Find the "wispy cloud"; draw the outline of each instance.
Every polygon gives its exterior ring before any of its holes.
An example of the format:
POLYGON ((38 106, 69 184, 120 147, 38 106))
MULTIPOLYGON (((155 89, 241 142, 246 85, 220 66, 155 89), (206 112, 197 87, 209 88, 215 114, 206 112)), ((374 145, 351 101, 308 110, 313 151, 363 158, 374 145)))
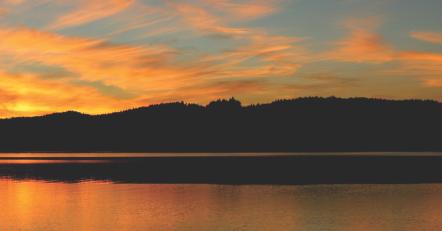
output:
POLYGON ((4 8, 1 8, 0 6, 0 17, 3 15, 7 14, 8 10, 4 8))
POLYGON ((229 18, 233 17, 237 19, 247 20, 251 20, 272 14, 276 11, 278 7, 276 6, 275 2, 271 0, 265 1, 246 1, 240 2, 229 0, 203 0, 212 6, 215 10, 227 14, 229 18))
POLYGON ((238 36, 245 35, 250 32, 245 28, 230 27, 223 24, 219 18, 212 14, 207 10, 205 8, 188 4, 173 4, 173 5, 187 23, 198 30, 204 33, 225 36, 238 36))
POLYGON ((300 66, 306 62, 306 52, 301 46, 296 45, 301 39, 292 37, 282 36, 274 36, 263 33, 249 36, 249 45, 242 46, 236 49, 226 51, 220 54, 209 56, 205 58, 206 62, 218 63, 220 64, 214 66, 218 67, 225 77, 231 76, 254 77, 272 77, 291 76, 297 71, 300 66), (246 64, 251 62, 254 64, 250 66, 246 64))
POLYGON ((431 43, 442 44, 442 32, 431 32, 419 31, 415 31, 410 33, 410 36, 414 38, 422 41, 431 43))
POLYGON ((400 52, 400 60, 403 64, 399 70, 403 73, 411 74, 415 76, 421 80, 425 86, 434 87, 442 87, 441 82, 442 84, 442 54, 437 53, 427 52, 407 51, 409 52, 400 52))
POLYGON ((76 26, 84 24, 107 17, 111 16, 124 10, 133 4, 136 0, 87 0, 85 1, 80 1, 80 4, 73 10, 67 14, 63 15, 59 18, 52 24, 48 27, 51 29, 59 29, 69 27, 76 26))
POLYGON ((393 27, 390 18, 395 16, 384 14, 385 1, 367 4, 362 1, 345 1, 330 8, 331 2, 273 0, 188 0, 184 1, 96 0, 55 1, 51 0, 28 1, 24 0, 6 0, 0 3, 0 117, 19 115, 32 115, 55 111, 74 109, 89 113, 107 112, 154 103, 181 100, 199 103, 205 103, 215 98, 235 96, 247 103, 265 102, 273 99, 306 95, 373 96, 404 97, 408 95, 441 99, 442 58, 438 46, 441 42, 440 32, 420 30, 417 25, 393 27), (312 18, 304 10, 326 8, 331 11, 324 14, 314 11, 312 18), (367 14, 355 18, 356 11, 349 12, 357 5, 367 14), (367 5, 378 13, 366 10, 367 5), (317 19, 318 24, 307 20, 317 19), (384 82, 384 88, 376 87, 384 82), (290 10, 286 6, 297 7, 290 10))
POLYGON ((339 41, 335 42, 335 48, 321 56, 325 59, 348 62, 371 63, 382 63, 394 60, 395 53, 394 49, 389 46, 380 35, 375 32, 380 20, 371 18, 370 19, 360 20, 362 19, 357 20, 353 19, 345 22, 345 26, 349 32, 347 37, 339 41))
MULTIPOLYGON (((74 85, 68 84, 62 81, 48 81, 31 74, 13 74, 5 72, 1 72, 0 91, 0 117, 21 116, 25 116, 48 113, 56 111, 64 111, 73 109, 87 111, 93 113, 99 113, 108 110, 113 110, 119 106, 122 102, 114 98, 105 96, 95 89, 91 87, 74 85), (89 100, 84 100, 82 96, 87 95, 89 100)), ((130 102, 125 102, 125 104, 130 104, 130 102)))
POLYGON ((203 33, 229 37, 235 37, 246 36, 255 32, 256 29, 244 27, 233 26, 229 25, 233 22, 241 22, 254 20, 261 17, 268 16, 277 12, 278 6, 277 2, 273 0, 265 1, 243 1, 221 0, 203 0, 201 1, 207 4, 198 4, 186 2, 169 4, 174 7, 184 20, 191 26, 203 33))
POLYGON ((111 44, 101 40, 61 36, 61 35, 24 28, 7 28, 5 29, 0 29, 0 35, 5 37, 0 43, 0 50, 4 54, 14 58, 18 62, 35 62, 62 67, 74 73, 78 73, 78 77, 90 80, 101 80, 111 84, 117 84, 120 86, 130 86, 138 84, 146 78, 136 78, 142 75, 167 75, 168 70, 164 71, 159 67, 165 63, 174 51, 172 49, 162 46, 140 47, 142 46, 131 46, 111 44), (132 77, 133 81, 127 81, 128 76, 132 77))
POLYGON ((8 4, 15 5, 16 5, 20 4, 26 1, 27 0, 4 0, 2 1, 8 4))
POLYGON ((440 88, 442 87, 442 79, 438 78, 440 79, 428 79, 424 80, 425 84, 426 85, 431 87, 435 87, 440 88))
MULTIPOLYGON (((67 89, 72 88, 85 89, 94 93, 89 98, 78 99, 89 103, 97 101, 104 104, 101 109, 92 110, 80 103, 75 107, 83 111, 93 113, 109 107, 120 109, 148 102, 155 103, 165 99, 184 100, 195 100, 199 102, 206 102, 217 94, 220 96, 222 92, 234 94, 238 88, 236 84, 224 84, 222 88, 215 87, 214 83, 234 78, 250 79, 266 77, 285 77, 293 75, 301 65, 302 48, 295 46, 299 39, 285 36, 274 36, 263 33, 250 36, 249 46, 244 46, 218 54, 210 55, 198 55, 190 59, 179 61, 180 51, 161 45, 144 46, 113 44, 103 40, 64 36, 59 34, 21 27, 22 28, 0 28, 0 36, 6 39, 0 40, 0 51, 4 57, 9 57, 8 67, 16 66, 14 75, 32 76, 23 79, 33 79, 24 83, 7 80, 10 93, 26 89, 25 85, 33 89, 43 89, 57 83, 52 89, 59 88, 68 92, 75 92, 67 89), (50 78, 20 66, 34 64, 57 67, 67 71, 70 76, 52 74, 50 78), (109 104, 105 103, 104 99, 108 100, 109 104)), ((22 102, 21 106, 8 106, 8 110, 13 111, 25 108, 23 102, 29 102, 20 96, 22 102)), ((28 110, 35 113, 44 109, 44 104, 31 110, 30 106, 26 106, 28 110)), ((0 63, 0 70, 6 66, 0 63)), ((60 102, 61 107, 49 106, 55 108, 63 108, 60 102)), ((44 96, 34 96, 39 99, 44 96)), ((57 98, 62 101, 67 98, 57 98)), ((55 95, 59 93, 49 91, 55 95)))
POLYGON ((0 2, 0 17, 5 15, 9 13, 12 7, 14 7, 24 2, 24 0, 3 0, 1 1, 0 2))
MULTIPOLYGON (((319 60, 323 60, 339 62, 378 65, 372 74, 374 76, 379 75, 387 78, 392 76, 407 77, 412 76, 425 87, 441 87, 442 77, 442 54, 435 52, 427 52, 412 50, 403 50, 396 48, 391 44, 383 39, 383 38, 376 30, 380 24, 378 19, 369 18, 369 19, 348 20, 344 24, 349 33, 347 37, 339 41, 333 43, 333 48, 328 51, 318 54, 319 60), (395 63, 391 67, 380 66, 387 63, 395 63)), ((413 33, 413 37, 426 41, 437 42, 437 34, 433 33, 413 33)))

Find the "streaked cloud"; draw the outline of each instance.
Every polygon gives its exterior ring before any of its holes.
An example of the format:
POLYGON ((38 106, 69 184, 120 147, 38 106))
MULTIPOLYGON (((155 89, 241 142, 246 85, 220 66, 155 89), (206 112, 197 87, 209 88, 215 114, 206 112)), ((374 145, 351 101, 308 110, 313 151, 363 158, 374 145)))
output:
POLYGON ((411 51, 407 52, 402 52, 400 55, 400 59, 403 64, 399 70, 403 73, 412 74, 416 76, 421 80, 424 85, 431 87, 441 87, 440 83, 442 82, 442 54, 429 52, 422 52, 411 51))
POLYGON ((219 18, 212 14, 204 8, 188 4, 173 4, 176 9, 182 16, 185 21, 193 27, 202 32, 208 34, 220 35, 225 36, 239 36, 244 35, 249 33, 248 29, 244 28, 231 27, 224 25, 219 18))
POLYGON ((431 43, 442 44, 442 32, 428 32, 420 31, 410 32, 410 36, 414 38, 422 41, 431 43))
POLYGON ((113 15, 120 12, 124 10, 134 3, 134 0, 87 0, 83 1, 79 1, 78 6, 66 15, 63 15, 48 27, 52 29, 57 29, 69 27, 76 26, 84 24, 113 15))
POLYGON ((0 117, 19 116, 25 116, 48 113, 56 111, 64 111, 73 109, 77 110, 88 111, 92 113, 97 113, 108 110, 114 110, 120 102, 112 97, 107 97, 103 95, 95 89, 90 87, 74 85, 68 84, 62 81, 49 81, 40 79, 39 77, 31 74, 13 74, 4 72, 1 73, 0 90, 0 117), (89 100, 84 100, 83 96, 87 96, 89 100))
POLYGON ((165 70, 161 69, 161 65, 163 65, 174 51, 167 47, 158 46, 146 47, 111 44, 101 40, 62 36, 57 34, 39 31, 27 28, 9 28, 5 29, 0 29, 0 35, 6 38, 0 41, 0 50, 4 55, 8 55, 14 59, 16 63, 30 63, 34 62, 43 64, 63 67, 65 69, 78 74, 79 78, 95 81, 103 81, 111 85, 116 84, 124 87, 137 86, 147 78, 139 78, 148 74, 165 76, 174 75, 172 70, 165 70), (127 81, 126 76, 131 76, 132 81, 127 81))
POLYGON ((0 117, 34 115, 56 111, 77 110, 88 113, 100 113, 171 101, 186 101, 203 104, 218 98, 235 96, 247 103, 269 102, 275 99, 310 95, 331 96, 381 96, 391 98, 430 98, 442 100, 442 54, 439 46, 441 42, 437 15, 433 12, 435 0, 410 4, 426 7, 428 13, 422 15, 418 23, 400 14, 391 13, 388 9, 397 5, 398 1, 378 1, 368 4, 363 1, 259 0, 193 0, 173 1, 139 0, 82 0, 64 1, 44 0, 38 1, 6 0, 0 3, 0 117))
MULTIPOLYGON (((265 34, 257 34, 250 38, 249 45, 216 55, 199 55, 189 60, 178 62, 180 51, 166 46, 143 46, 114 44, 101 40, 66 36, 22 27, 23 28, 0 28, 0 36, 6 38, 0 41, 0 51, 6 57, 10 57, 8 67, 15 66, 16 75, 31 75, 33 80, 25 84, 18 82, 14 83, 16 91, 26 85, 36 89, 43 89, 46 82, 48 87, 54 82, 63 84, 63 88, 67 86, 80 89, 85 88, 97 95, 100 103, 106 104, 104 99, 114 102, 125 102, 118 106, 113 105, 116 109, 120 109, 146 102, 157 103, 162 99, 187 100, 195 99, 199 102, 204 102, 214 98, 208 93, 235 92, 236 84, 225 85, 222 89, 214 87, 212 83, 231 78, 244 78, 251 79, 265 77, 291 76, 299 67, 302 50, 294 45, 299 39, 282 36, 273 36, 265 34), (39 71, 23 68, 23 65, 37 64, 47 66, 59 67, 69 73, 68 78, 61 74, 52 74, 49 79, 39 71), (191 86, 200 86, 204 88, 197 90, 191 86), (125 101, 132 100, 132 104, 125 101), (35 83, 40 84, 35 88, 35 83)), ((26 108, 31 109, 20 104, 22 106, 7 107, 11 111, 26 108)), ((95 102, 95 97, 91 96, 83 101, 95 102)), ((93 113, 97 111, 84 108, 79 108, 83 111, 93 113)), ((33 108, 32 112, 42 111, 45 107, 33 108)), ((43 97, 37 95, 36 99, 43 97)))
POLYGON ((26 1, 27 0, 4 0, 2 1, 8 4, 15 5, 16 5, 20 4, 26 1))
POLYGON ((0 8, 0 17, 3 15, 7 14, 8 10, 4 8, 0 8))
POLYGON ((438 88, 442 87, 442 79, 426 79, 425 81, 425 85, 432 87, 436 87, 438 88))
MULTIPOLYGON (((441 87, 440 83, 442 79, 442 54, 435 52, 429 52, 410 50, 402 50, 395 47, 384 39, 376 30, 380 24, 378 19, 374 18, 367 19, 347 20, 344 24, 349 33, 345 38, 336 42, 332 43, 333 48, 328 51, 319 54, 319 60, 326 60, 336 62, 354 63, 372 65, 378 65, 376 72, 370 73, 373 75, 387 76, 385 78, 396 76, 412 76, 423 85, 429 87, 441 87), (394 64, 389 70, 383 65, 387 63, 394 64)), ((428 37, 426 33, 413 35, 417 37, 421 37, 422 40, 437 37, 433 35, 428 37)))
POLYGON ((238 19, 249 20, 258 18, 269 15, 275 12, 278 8, 274 1, 270 0, 266 1, 245 1, 241 2, 229 0, 204 0, 209 4, 211 4, 213 8, 218 11, 228 14, 229 17, 233 17, 238 19))
POLYGON ((442 65, 442 54, 429 52, 419 52, 413 51, 415 52, 402 52, 401 54, 401 58, 407 60, 415 60, 428 62, 432 62, 441 63, 442 65))
POLYGON ((394 51, 375 30, 378 26, 378 20, 374 19, 358 20, 352 19, 344 23, 349 33, 346 38, 343 39, 334 43, 335 48, 323 55, 323 58, 328 59, 347 62, 374 63, 382 63, 394 60, 395 53, 394 51))
POLYGON ((220 73, 223 73, 226 77, 230 76, 257 77, 261 76, 263 77, 278 76, 283 77, 292 76, 302 64, 306 62, 306 52, 302 47, 296 44, 302 39, 293 37, 281 36, 274 36, 266 34, 254 34, 249 37, 250 40, 248 45, 245 45, 233 50, 226 51, 218 55, 209 56, 205 58, 206 61, 215 63, 221 61, 219 65, 215 65, 220 69, 220 73), (246 62, 254 62, 253 66, 247 66, 246 62))

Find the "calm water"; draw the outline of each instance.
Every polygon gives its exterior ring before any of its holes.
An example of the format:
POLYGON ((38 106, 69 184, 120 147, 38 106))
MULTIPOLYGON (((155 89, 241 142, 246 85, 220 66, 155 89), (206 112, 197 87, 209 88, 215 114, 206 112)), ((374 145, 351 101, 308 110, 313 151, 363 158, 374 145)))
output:
POLYGON ((142 184, 115 184, 108 182, 55 183, 39 181, 18 181, 4 179, 0 181, 0 212, 0 230, 76 230, 118 230, 143 231, 147 230, 206 231, 248 230, 252 231, 267 230, 289 231, 298 230, 328 230, 375 231, 408 230, 442 231, 442 185, 330 185, 308 186, 231 186, 209 185, 164 185, 142 184))
MULTIPOLYGON (((140 231, 150 230, 169 231, 237 231, 245 230, 256 231, 267 230, 286 231, 376 231, 407 230, 438 231, 442 230, 442 184, 378 185, 318 185, 308 186, 236 185, 146 184, 119 184, 108 181, 86 181, 71 183, 26 179, 12 179, 5 176, 0 179, 0 230, 46 231, 57 230, 93 231, 97 230, 140 231)), ((100 163, 101 159, 76 159, 76 157, 92 157, 89 154, 0 154, 0 165, 17 164, 35 165, 46 163, 78 162, 79 164, 100 163), (63 159, 52 159, 48 157, 58 157, 63 159)), ((95 157, 137 157, 154 156, 158 154, 94 154, 95 157)), ((409 155, 392 153, 390 155, 409 155)))

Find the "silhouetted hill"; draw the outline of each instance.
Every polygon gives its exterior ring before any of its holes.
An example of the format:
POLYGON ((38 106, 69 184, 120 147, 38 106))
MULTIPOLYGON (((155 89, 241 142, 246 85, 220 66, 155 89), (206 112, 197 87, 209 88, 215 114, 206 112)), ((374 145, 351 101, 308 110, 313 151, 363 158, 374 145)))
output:
POLYGON ((353 151, 442 151, 442 104, 435 101, 411 100, 389 100, 358 98, 342 99, 333 97, 327 98, 311 97, 288 100, 280 100, 267 104, 244 106, 234 99, 213 101, 206 106, 179 102, 155 105, 115 113, 93 116, 70 111, 37 117, 4 119, 0 121, 0 151, 5 152, 188 152, 288 152, 353 151))

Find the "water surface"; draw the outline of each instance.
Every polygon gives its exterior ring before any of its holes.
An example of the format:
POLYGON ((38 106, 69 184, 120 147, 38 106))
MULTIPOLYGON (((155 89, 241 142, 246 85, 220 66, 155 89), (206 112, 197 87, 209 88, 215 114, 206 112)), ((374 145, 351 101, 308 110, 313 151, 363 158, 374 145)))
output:
POLYGON ((442 156, 438 153, 325 153, 309 154, 253 153, 241 154, 211 153, 181 154, 83 153, 12 153, 0 155, 0 230, 44 231, 93 231, 97 230, 122 231, 265 231, 269 230, 284 231, 389 231, 393 230, 442 231, 442 190, 440 165, 442 156), (351 182, 379 182, 385 184, 355 184, 351 182), (323 182, 340 182, 346 184, 324 184, 323 182), (408 182, 408 184, 389 184, 389 182, 408 182), (412 178, 420 184, 413 184, 412 178), (192 182, 185 184, 176 182, 192 182))
POLYGON ((259 231, 269 230, 288 231, 312 231, 316 230, 343 231, 389 231, 393 230, 434 231, 442 230, 442 184, 400 185, 326 185, 304 186, 279 186, 265 185, 261 186, 243 185, 231 186, 227 185, 145 184, 120 184, 98 181, 88 181, 76 183, 47 182, 43 181, 0 179, 0 212, 0 230, 47 231, 65 230, 80 231, 84 230, 133 231, 155 230, 162 231, 226 231, 230 230, 259 231))

